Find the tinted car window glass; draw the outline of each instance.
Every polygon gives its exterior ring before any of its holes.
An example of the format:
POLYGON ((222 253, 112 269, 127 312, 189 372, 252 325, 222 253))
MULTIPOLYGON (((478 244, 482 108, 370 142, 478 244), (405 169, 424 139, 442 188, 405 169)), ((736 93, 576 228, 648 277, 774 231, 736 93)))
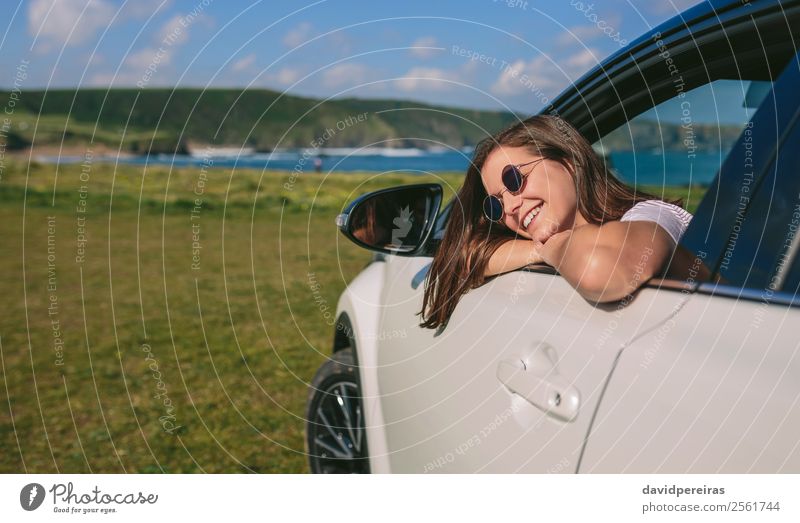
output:
POLYGON ((779 180, 775 189, 771 194, 771 213, 775 225, 769 224, 765 229, 765 235, 771 238, 776 246, 773 253, 766 288, 772 291, 780 291, 795 295, 800 291, 800 260, 798 256, 800 245, 800 152, 800 125, 795 124, 793 131, 784 141, 777 163, 776 175, 779 180))
MULTIPOLYGON (((792 243, 797 224, 792 228, 791 223, 799 204, 800 178, 796 175, 800 166, 800 151, 795 147, 785 147, 790 143, 799 143, 800 128, 796 128, 781 148, 780 153, 769 166, 754 196, 742 195, 736 205, 742 209, 737 215, 736 224, 719 265, 718 276, 720 283, 755 289, 780 289, 785 270, 785 257, 792 243)), ((743 171, 747 172, 748 166, 742 166, 743 171)))
MULTIPOLYGON (((781 292, 797 297, 800 295, 800 262, 797 255, 798 247, 798 240, 799 236, 796 230, 793 243, 790 249, 784 254, 786 258, 782 260, 783 264, 780 268, 786 270, 786 276, 780 288, 781 292)), ((790 223, 787 228, 791 226, 797 228, 800 221, 800 208, 793 213, 790 223)))

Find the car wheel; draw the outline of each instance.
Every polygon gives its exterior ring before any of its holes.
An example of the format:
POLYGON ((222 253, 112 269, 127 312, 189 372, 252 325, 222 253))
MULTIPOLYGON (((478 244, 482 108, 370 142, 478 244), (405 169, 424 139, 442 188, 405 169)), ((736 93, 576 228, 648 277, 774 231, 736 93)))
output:
POLYGON ((335 353, 318 370, 312 381, 306 408, 306 446, 311 473, 369 473, 369 465, 361 393, 352 349, 348 348, 335 353))

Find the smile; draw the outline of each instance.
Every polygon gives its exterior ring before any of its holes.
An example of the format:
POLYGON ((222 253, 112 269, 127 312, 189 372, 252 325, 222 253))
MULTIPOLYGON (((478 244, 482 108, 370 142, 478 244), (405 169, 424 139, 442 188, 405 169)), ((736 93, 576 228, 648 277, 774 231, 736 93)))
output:
POLYGON ((523 220, 523 227, 527 229, 527 228, 540 211, 543 204, 542 202, 531 210, 526 216, 523 220))

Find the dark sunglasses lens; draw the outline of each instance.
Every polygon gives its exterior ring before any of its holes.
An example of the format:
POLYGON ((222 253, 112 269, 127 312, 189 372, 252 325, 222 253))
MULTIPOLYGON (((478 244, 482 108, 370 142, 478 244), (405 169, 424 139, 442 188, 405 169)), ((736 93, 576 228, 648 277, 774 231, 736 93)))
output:
POLYGON ((503 215, 503 210, 502 203, 499 199, 494 196, 488 196, 484 201, 484 212, 487 218, 493 221, 498 221, 502 219, 503 215))
POLYGON ((523 180, 522 174, 516 166, 512 165, 508 165, 503 169, 502 176, 502 181, 505 187, 512 193, 519 191, 521 188, 523 180))

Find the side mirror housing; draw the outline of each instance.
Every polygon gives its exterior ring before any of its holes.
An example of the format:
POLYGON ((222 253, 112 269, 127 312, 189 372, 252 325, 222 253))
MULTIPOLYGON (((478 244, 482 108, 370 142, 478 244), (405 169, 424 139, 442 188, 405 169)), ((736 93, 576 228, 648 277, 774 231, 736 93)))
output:
POLYGON ((425 246, 431 235, 442 200, 442 189, 439 184, 430 183, 403 186, 375 191, 361 196, 349 204, 343 212, 336 217, 336 225, 345 236, 358 245, 373 251, 403 256, 417 256, 426 252, 425 246))

